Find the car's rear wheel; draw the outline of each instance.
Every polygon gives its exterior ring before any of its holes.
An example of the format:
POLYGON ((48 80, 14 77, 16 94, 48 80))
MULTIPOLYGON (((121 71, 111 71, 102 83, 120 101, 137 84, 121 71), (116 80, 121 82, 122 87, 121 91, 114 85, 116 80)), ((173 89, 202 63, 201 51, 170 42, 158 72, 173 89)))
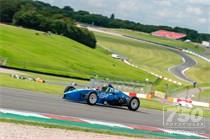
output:
POLYGON ((89 92, 87 99, 87 103, 90 105, 95 105, 98 99, 98 97, 96 93, 95 92, 91 92, 90 94, 89 92))
POLYGON ((128 105, 128 109, 134 111, 138 110, 139 106, 140 106, 140 102, 138 98, 136 97, 132 97, 129 102, 128 105))

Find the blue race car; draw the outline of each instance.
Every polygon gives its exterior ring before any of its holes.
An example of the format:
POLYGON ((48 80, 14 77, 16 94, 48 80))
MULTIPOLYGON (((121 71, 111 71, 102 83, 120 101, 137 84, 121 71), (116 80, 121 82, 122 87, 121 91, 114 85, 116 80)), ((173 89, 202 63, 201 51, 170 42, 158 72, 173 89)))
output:
POLYGON ((139 106, 140 106, 140 102, 139 98, 135 97, 131 97, 120 91, 114 88, 110 85, 106 86, 105 86, 100 89, 76 89, 75 87, 71 86, 67 86, 64 91, 64 94, 63 99, 64 99, 77 102, 84 102, 90 105, 97 105, 95 104, 103 105, 122 106, 127 106, 129 110, 135 111, 138 110, 139 106))

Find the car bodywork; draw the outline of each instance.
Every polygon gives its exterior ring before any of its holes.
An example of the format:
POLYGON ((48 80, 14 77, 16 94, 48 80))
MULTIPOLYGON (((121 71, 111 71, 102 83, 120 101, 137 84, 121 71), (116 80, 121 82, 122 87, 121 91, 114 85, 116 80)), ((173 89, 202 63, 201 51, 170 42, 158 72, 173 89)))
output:
POLYGON ((102 89, 77 89, 73 87, 69 87, 72 89, 65 89, 63 98, 71 101, 82 102, 86 102, 91 105, 100 104, 104 105, 123 106, 128 106, 129 109, 134 111, 138 109, 140 105, 140 103, 139 99, 135 97, 131 97, 127 95, 121 91, 116 89, 115 88, 106 86, 107 87, 102 87, 102 89))

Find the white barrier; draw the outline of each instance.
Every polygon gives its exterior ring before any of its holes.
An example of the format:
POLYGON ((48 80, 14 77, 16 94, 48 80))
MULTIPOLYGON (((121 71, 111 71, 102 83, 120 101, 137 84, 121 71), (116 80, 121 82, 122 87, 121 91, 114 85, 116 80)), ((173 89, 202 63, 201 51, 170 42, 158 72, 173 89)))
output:
POLYGON ((159 75, 153 72, 148 72, 148 71, 137 66, 131 63, 127 60, 124 59, 123 62, 128 65, 142 70, 158 78, 171 82, 180 86, 182 86, 182 83, 171 79, 163 76, 161 75, 159 75))
POLYGON ((196 101, 192 101, 192 104, 196 106, 207 107, 209 107, 209 103, 202 102, 196 101))
POLYGON ((147 97, 147 95, 145 94, 137 94, 138 99, 139 98, 143 98, 146 99, 147 97))
POLYGON ((194 52, 188 50, 182 49, 183 52, 191 54, 200 58, 208 62, 210 62, 210 59, 207 58, 194 52))

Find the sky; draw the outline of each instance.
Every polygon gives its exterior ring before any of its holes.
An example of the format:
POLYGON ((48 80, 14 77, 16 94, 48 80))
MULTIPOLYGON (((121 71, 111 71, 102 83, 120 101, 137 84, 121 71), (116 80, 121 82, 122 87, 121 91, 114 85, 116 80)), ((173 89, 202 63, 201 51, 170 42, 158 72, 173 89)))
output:
POLYGON ((197 30, 198 32, 205 33, 210 33, 210 0, 39 0, 45 2, 46 2, 59 7, 70 6, 77 11, 78 10, 84 10, 88 11, 92 13, 103 14, 101 15, 110 16, 113 12, 116 18, 124 19, 142 23, 142 24, 159 25, 166 25, 174 27, 177 26, 181 27, 185 27, 197 30))

